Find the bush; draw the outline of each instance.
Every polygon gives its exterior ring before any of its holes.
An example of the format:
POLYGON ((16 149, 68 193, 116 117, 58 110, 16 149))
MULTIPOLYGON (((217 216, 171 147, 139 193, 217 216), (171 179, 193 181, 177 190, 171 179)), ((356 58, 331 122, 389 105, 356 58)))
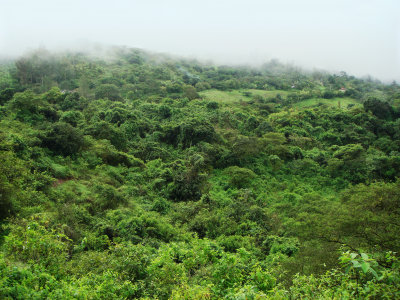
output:
POLYGON ((0 91, 0 105, 4 105, 7 102, 12 99, 13 95, 15 94, 15 90, 12 88, 7 88, 5 89, 0 91))
POLYGON ((73 127, 77 127, 78 124, 83 121, 84 118, 82 113, 79 111, 70 111, 63 113, 63 114, 60 119, 60 122, 64 122, 69 124, 73 126, 73 127))
POLYGON ((230 185, 237 188, 241 188, 248 187, 251 183, 254 178, 256 178, 256 174, 252 171, 246 168, 242 168, 235 166, 233 166, 226 169, 225 172, 230 175, 230 182, 229 180, 230 185))
POLYGON ((78 153, 83 147, 85 143, 84 140, 83 135, 80 130, 67 123, 61 122, 53 124, 42 139, 42 143, 44 147, 46 147, 56 153, 66 156, 72 155, 78 153))
POLYGON ((103 84, 96 88, 95 95, 95 99, 108 99, 112 101, 121 101, 122 99, 119 93, 119 91, 118 87, 113 84, 103 84))
POLYGON ((4 250, 7 255, 18 261, 40 264, 53 270, 59 272, 59 269, 67 259, 69 244, 70 240, 63 234, 49 227, 48 223, 43 219, 39 218, 31 221, 22 220, 17 224, 9 225, 10 233, 5 237, 4 250))

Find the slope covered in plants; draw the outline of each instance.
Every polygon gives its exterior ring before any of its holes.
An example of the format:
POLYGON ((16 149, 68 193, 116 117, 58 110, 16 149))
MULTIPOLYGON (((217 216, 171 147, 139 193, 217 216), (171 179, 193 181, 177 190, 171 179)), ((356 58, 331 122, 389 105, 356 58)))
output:
POLYGON ((2 298, 97 299, 127 298, 166 299, 363 298, 399 298, 400 198, 400 86, 346 75, 317 72, 309 73, 272 61, 259 68, 215 66, 152 54, 136 49, 115 48, 107 59, 78 53, 54 54, 40 50, 0 66, 0 201, 1 234, 0 245, 0 294, 2 298))

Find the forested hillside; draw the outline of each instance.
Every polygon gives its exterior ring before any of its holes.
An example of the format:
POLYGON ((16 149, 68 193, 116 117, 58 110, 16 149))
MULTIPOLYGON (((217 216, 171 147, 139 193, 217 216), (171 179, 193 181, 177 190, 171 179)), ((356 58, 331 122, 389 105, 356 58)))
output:
POLYGON ((298 299, 391 299, 400 298, 399 252, 400 245, 400 87, 397 83, 385 84, 375 80, 356 78, 345 73, 307 72, 272 60, 259 68, 206 65, 199 62, 153 54, 137 49, 114 48, 105 58, 81 53, 49 53, 41 49, 13 61, 2 61, 0 71, 0 299, 298 299))

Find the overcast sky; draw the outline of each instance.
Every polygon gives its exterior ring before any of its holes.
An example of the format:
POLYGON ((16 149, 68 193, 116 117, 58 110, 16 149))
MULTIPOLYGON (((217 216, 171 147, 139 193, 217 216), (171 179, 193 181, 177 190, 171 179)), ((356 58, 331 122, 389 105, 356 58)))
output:
POLYGON ((204 0, 142 0, 106 0, 0 0, 0 55, 18 55, 41 46, 50 49, 85 47, 92 43, 137 47, 153 51, 213 60, 219 63, 261 63, 272 58, 277 58, 283 62, 293 63, 310 69, 319 68, 335 71, 343 71, 360 76, 369 74, 383 80, 400 80, 400 0, 248 0, 244 1, 228 0, 215 1, 204 0))

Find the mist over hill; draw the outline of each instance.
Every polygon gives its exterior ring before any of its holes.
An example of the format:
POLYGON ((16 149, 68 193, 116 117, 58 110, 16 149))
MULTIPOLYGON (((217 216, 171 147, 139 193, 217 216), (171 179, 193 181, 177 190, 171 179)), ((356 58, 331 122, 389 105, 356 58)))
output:
POLYGON ((400 58, 399 54, 400 26, 398 15, 400 4, 398 0, 360 0, 344 1, 292 0, 270 1, 249 0, 217 1, 205 0, 200 3, 180 0, 161 1, 155 0, 145 2, 125 0, 117 0, 114 4, 107 1, 94 1, 62 0, 58 1, 40 0, 34 2, 25 0, 14 1, 3 0, 0 21, 0 55, 19 56, 30 50, 44 47, 52 51, 63 49, 77 50, 91 48, 95 45, 123 45, 205 60, 212 60, 219 64, 247 64, 258 65, 275 58, 285 63, 292 63, 308 69, 323 69, 336 73, 342 71, 361 77, 370 75, 386 82, 394 80, 400 81, 400 58))

